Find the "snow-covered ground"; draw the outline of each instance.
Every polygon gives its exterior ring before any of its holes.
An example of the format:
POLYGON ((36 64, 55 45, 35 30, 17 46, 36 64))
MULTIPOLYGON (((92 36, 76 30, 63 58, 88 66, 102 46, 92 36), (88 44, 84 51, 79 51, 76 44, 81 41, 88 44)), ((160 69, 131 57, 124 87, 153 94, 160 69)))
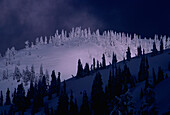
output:
MULTIPOLYGON (((2 90, 4 95, 8 87, 12 93, 14 89, 21 82, 17 82, 13 80, 12 75, 14 71, 15 66, 18 66, 21 72, 25 69, 27 65, 30 69, 33 64, 37 74, 40 70, 41 63, 43 66, 44 74, 46 69, 48 70, 50 75, 52 70, 55 70, 57 74, 57 72, 61 72, 61 78, 62 80, 71 78, 72 76, 76 75, 78 58, 79 60, 80 58, 84 66, 87 61, 91 66, 93 58, 101 62, 103 52, 106 56, 106 61, 108 65, 112 58, 113 51, 117 56, 118 61, 121 61, 126 55, 127 48, 130 47, 131 53, 132 58, 137 55, 137 47, 141 45, 142 49, 145 49, 145 53, 151 52, 153 42, 155 41, 159 51, 159 46, 160 42, 156 37, 154 40, 150 39, 141 39, 137 36, 132 37, 124 34, 118 33, 105 33, 99 36, 96 31, 96 34, 89 35, 91 38, 85 37, 80 37, 70 38, 65 37, 65 38, 61 40, 59 35, 57 34, 53 37, 49 38, 53 40, 48 43, 41 43, 28 48, 23 49, 15 52, 15 55, 11 58, 10 56, 10 64, 5 65, 9 57, 7 56, 0 58, 0 90, 2 90), (3 80, 3 70, 8 71, 8 80, 3 80), (54 43, 55 39, 57 41, 59 39, 57 43, 54 43)), ((77 97, 79 107, 82 102, 82 91, 86 90, 89 97, 90 97, 91 89, 93 81, 95 74, 79 79, 73 79, 66 81, 68 94, 72 88, 74 97, 77 97)), ((149 75, 152 80, 152 68, 154 68, 157 74, 158 67, 161 66, 164 72, 168 72, 168 64, 170 61, 170 55, 168 54, 170 50, 166 50, 163 54, 148 58, 149 64, 149 75)), ((132 75, 137 77, 138 75, 140 60, 140 58, 135 58, 130 61, 126 63, 129 68, 132 75)), ((137 102, 139 101, 140 89, 143 85, 143 83, 139 83, 132 91, 134 97, 134 101, 137 102)), ((102 75, 102 79, 105 87, 107 84, 109 75, 110 67, 100 71, 102 75)), ((168 87, 168 79, 162 82, 165 82, 165 84, 160 83, 155 89, 157 96, 164 94, 158 91, 163 87, 168 87)), ((164 44, 164 48, 170 48, 170 38, 168 38, 166 43, 164 44)), ((160 100, 165 98, 161 95, 157 103, 165 104, 160 100)), ((51 106, 56 104, 58 102, 54 102, 57 100, 56 98, 51 101, 51 106)), ((123 68, 125 62, 121 62, 117 65, 123 68)), ((160 109, 163 113, 165 111, 163 107, 160 107, 160 109)), ((166 37, 162 37, 163 41, 165 41, 166 37)), ((28 85, 26 89, 27 92, 28 85)), ((170 73, 167 74, 170 76, 170 73)))

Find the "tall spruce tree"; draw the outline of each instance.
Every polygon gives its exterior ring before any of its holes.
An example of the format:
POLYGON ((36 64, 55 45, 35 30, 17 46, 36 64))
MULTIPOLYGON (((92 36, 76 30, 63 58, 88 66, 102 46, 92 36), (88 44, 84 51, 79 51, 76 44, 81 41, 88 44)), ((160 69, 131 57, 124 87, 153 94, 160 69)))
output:
POLYGON ((3 94, 1 89, 1 93, 0 97, 1 95, 0 100, 0 106, 3 106, 3 94))
POLYGON ((8 87, 6 94, 6 100, 5 105, 10 105, 11 103, 10 95, 10 91, 8 87))
POLYGON ((114 92, 115 96, 120 96, 122 93, 122 84, 123 86, 122 79, 122 73, 120 67, 117 69, 116 70, 115 83, 115 91, 114 92))
POLYGON ((142 99, 144 95, 143 93, 143 89, 141 87, 140 98, 141 99, 142 99))
POLYGON ((85 64, 84 73, 85 75, 89 75, 90 71, 89 68, 89 64, 87 63, 85 64))
POLYGON ((57 114, 62 115, 67 115, 68 113, 68 104, 69 106, 68 97, 66 91, 66 84, 64 80, 64 84, 62 92, 61 90, 61 95, 59 97, 58 105, 57 110, 57 114))
POLYGON ((155 86, 157 83, 156 76, 154 68, 153 69, 153 85, 155 86))
POLYGON ((49 85, 49 74, 47 69, 45 73, 46 80, 46 84, 49 85))
POLYGON ((15 105, 16 106, 18 110, 24 111, 26 108, 26 104, 25 95, 25 91, 22 83, 18 85, 17 90, 16 96, 15 105))
POLYGON ((129 46, 126 53, 126 57, 129 62, 131 58, 131 56, 130 47, 129 46))
POLYGON ((17 95, 16 87, 14 90, 12 102, 15 106, 16 103, 16 99, 17 95))
POLYGON ((103 87, 102 88, 103 82, 102 81, 101 74, 99 73, 97 73, 93 82, 91 95, 92 103, 92 107, 94 111, 94 114, 98 115, 99 114, 104 114, 104 106, 105 108, 104 101, 105 101, 103 87))
POLYGON ((158 52, 156 47, 156 43, 154 42, 153 43, 152 55, 154 56, 157 55, 158 52))
POLYGON ((117 62, 117 60, 116 53, 115 55, 113 51, 112 62, 112 67, 115 67, 117 62))
POLYGON ((163 46, 163 40, 161 38, 160 43, 160 53, 163 53, 163 49, 164 51, 163 46))
POLYGON ((100 67, 98 59, 97 62, 97 69, 101 68, 100 67))
POLYGON ((40 77, 39 75, 40 79, 42 79, 43 75, 44 77, 43 67, 41 63, 40 70, 40 77))
POLYGON ((61 74, 62 73, 58 72, 57 85, 57 96, 61 95, 60 94, 61 81, 61 77, 60 79, 61 74))
POLYGON ((42 85, 41 83, 42 87, 42 95, 43 97, 47 95, 47 87, 45 74, 42 79, 42 83, 41 81, 42 85))
POLYGON ((140 82, 146 80, 147 77, 149 77, 149 70, 148 57, 147 59, 144 55, 141 60, 140 67, 138 74, 138 81, 140 82))
POLYGON ((159 67, 158 72, 158 83, 159 83, 164 80, 164 74, 162 69, 160 68, 162 67, 159 67))
POLYGON ((51 76, 51 87, 50 85, 51 89, 51 93, 53 94, 56 93, 57 89, 56 90, 57 86, 57 81, 55 73, 55 71, 53 69, 51 76))
POLYGON ((75 105, 73 101, 73 91, 71 89, 70 102, 70 110, 69 108, 70 112, 69 110, 70 115, 74 115, 75 113, 75 105))
POLYGON ((106 68, 106 62, 105 55, 103 53, 102 60, 102 67, 105 68, 106 68))
POLYGON ((80 58, 78 61, 78 66, 77 73, 76 77, 78 78, 83 77, 83 68, 80 58))
POLYGON ((75 97, 75 114, 73 115, 79 115, 78 107, 77 103, 77 99, 75 97))
POLYGON ((88 98, 86 91, 84 91, 83 94, 83 99, 82 104, 80 110, 80 115, 90 115, 91 114, 90 111, 89 103, 88 98))
POLYGON ((93 58, 93 70, 97 69, 96 68, 96 64, 95 66, 96 62, 95 64, 95 58, 93 58))
POLYGON ((31 76, 30 81, 34 81, 35 77, 35 72, 34 65, 32 65, 31 68, 31 76))
POLYGON ((137 49, 137 56, 140 57, 142 56, 142 50, 140 45, 137 49))
POLYGON ((34 93, 34 87, 32 79, 30 82, 30 89, 29 87, 30 93, 30 97, 32 100, 34 93))

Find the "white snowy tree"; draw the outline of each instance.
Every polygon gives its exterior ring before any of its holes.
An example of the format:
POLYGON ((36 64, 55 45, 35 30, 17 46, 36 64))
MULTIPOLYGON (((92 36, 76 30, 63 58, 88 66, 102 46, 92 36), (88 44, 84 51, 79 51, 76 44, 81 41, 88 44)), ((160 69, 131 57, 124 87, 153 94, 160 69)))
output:
POLYGON ((18 81, 20 81, 20 79, 22 76, 22 74, 21 74, 19 69, 16 65, 15 68, 13 76, 14 81, 16 79, 18 81))
POLYGON ((3 80, 8 79, 8 71, 7 70, 3 70, 3 80))
POLYGON ((47 44, 47 36, 45 36, 44 40, 44 44, 47 44))
POLYGON ((25 48, 28 49, 29 47, 29 41, 27 41, 29 40, 25 41, 25 48))

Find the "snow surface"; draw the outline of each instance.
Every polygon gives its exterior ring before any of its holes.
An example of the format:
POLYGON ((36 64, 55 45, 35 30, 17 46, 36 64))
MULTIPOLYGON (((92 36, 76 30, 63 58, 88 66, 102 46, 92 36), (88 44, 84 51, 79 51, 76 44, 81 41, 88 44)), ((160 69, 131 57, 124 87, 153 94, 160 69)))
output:
MULTIPOLYGON (((80 37, 80 36, 72 38, 66 38, 60 39, 60 37, 57 33, 54 37, 50 37, 53 41, 53 42, 37 44, 29 48, 27 47, 23 49, 16 52, 14 57, 10 60, 11 64, 6 65, 7 56, 0 58, 0 91, 2 89, 4 96, 8 87, 12 93, 14 89, 20 82, 13 81, 12 77, 11 77, 14 71, 15 66, 18 66, 22 73, 22 69, 25 69, 27 65, 30 68, 33 64, 35 69, 36 73, 39 73, 41 64, 43 65, 44 73, 45 73, 46 68, 51 76, 51 70, 55 70, 57 72, 61 72, 61 78, 62 80, 71 78, 72 76, 76 75, 78 58, 79 60, 80 58, 84 66, 86 62, 92 64, 93 57, 101 62, 101 59, 103 52, 106 56, 106 62, 108 65, 112 58, 113 51, 117 56, 118 61, 121 61, 125 57, 128 45, 130 48, 132 57, 136 56, 137 52, 137 47, 141 45, 143 50, 144 48, 146 53, 151 52, 153 42, 155 41, 159 51, 159 46, 160 42, 156 36, 154 40, 150 39, 141 39, 140 36, 134 35, 134 37, 129 36, 121 33, 112 33, 111 31, 109 35, 106 31, 103 35, 98 36, 93 34, 89 37, 80 37), (2 74, 3 70, 8 70, 8 76, 9 76, 7 80, 2 80, 2 74)), ((68 94, 72 88, 74 96, 75 98, 76 96, 79 107, 82 102, 82 93, 85 89, 90 98, 91 89, 93 81, 95 74, 79 79, 74 78, 66 81, 68 94)), ((159 66, 166 72, 168 71, 168 64, 170 61, 170 55, 168 54, 170 50, 166 50, 163 54, 148 58, 149 64, 149 71, 150 79, 152 79, 152 69, 154 67, 156 74, 159 66)), ((135 58, 130 61, 126 63, 129 68, 132 75, 137 77, 138 75, 140 60, 140 58, 135 58)), ((134 95, 133 101, 138 102, 139 101, 140 89, 143 85, 143 83, 139 83, 132 91, 133 97, 134 95)), ((102 75, 102 79, 104 84, 103 88, 107 85, 109 73, 111 67, 100 71, 102 75)), ((50 101, 50 106, 57 105, 57 98, 55 98, 50 101)), ((170 38, 168 38, 164 48, 170 48, 170 38)), ((117 65, 123 68, 125 62, 121 62, 117 65)), ((159 87, 165 87, 160 85, 154 90, 159 91, 159 87)), ((160 108, 163 113, 167 108, 160 108)), ((166 37, 163 37, 163 38, 165 42, 166 37)), ((158 99, 158 103, 162 102, 158 99)), ((169 72, 167 76, 170 76, 169 72)), ((27 86, 26 89, 27 90, 29 86, 27 86)), ((159 98, 162 99, 163 97, 159 98)), ((160 93, 157 94, 160 95, 160 93)))

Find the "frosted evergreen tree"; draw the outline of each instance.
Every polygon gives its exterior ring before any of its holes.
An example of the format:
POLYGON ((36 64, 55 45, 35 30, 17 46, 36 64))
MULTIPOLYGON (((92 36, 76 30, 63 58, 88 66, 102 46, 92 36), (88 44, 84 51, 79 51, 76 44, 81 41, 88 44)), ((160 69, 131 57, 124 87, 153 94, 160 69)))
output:
POLYGON ((3 70, 3 80, 6 79, 8 79, 8 75, 6 70, 3 70))
POLYGON ((14 76, 13 75, 14 79, 17 79, 15 80, 20 81, 21 76, 22 78, 22 73, 21 75, 19 68, 16 66, 15 65, 14 76))
POLYGON ((45 36, 44 40, 44 44, 47 44, 47 36, 45 36))
POLYGON ((49 41, 49 42, 47 43, 52 44, 52 38, 50 36, 49 41))
POLYGON ((34 65, 32 65, 31 68, 31 76, 30 80, 33 81, 34 81, 35 77, 35 72, 34 65))
POLYGON ((35 43, 31 42, 31 48, 34 48, 34 44, 35 43))
POLYGON ((23 72, 23 80, 26 86, 27 84, 28 86, 28 81, 30 81, 31 76, 31 72, 29 71, 28 66, 26 66, 26 70, 24 71, 23 72))
POLYGON ((35 43, 36 41, 36 45, 39 45, 40 43, 39 38, 37 36, 35 43))
POLYGON ((132 96, 129 92, 128 90, 125 94, 120 95, 120 97, 117 97, 116 95, 115 99, 117 103, 115 103, 113 110, 110 114, 118 114, 127 115, 131 115, 135 114, 136 110, 135 112, 135 106, 132 100, 133 97, 132 96))
POLYGON ((44 75, 43 71, 43 67, 41 63, 40 70, 40 76, 39 76, 41 80, 44 75))
POLYGON ((43 45, 44 43, 42 35, 40 38, 40 44, 43 45))
POLYGON ((49 74, 47 68, 45 74, 46 80, 46 84, 49 85, 49 74))
POLYGON ((28 49, 29 47, 29 41, 25 41, 25 48, 28 49))

